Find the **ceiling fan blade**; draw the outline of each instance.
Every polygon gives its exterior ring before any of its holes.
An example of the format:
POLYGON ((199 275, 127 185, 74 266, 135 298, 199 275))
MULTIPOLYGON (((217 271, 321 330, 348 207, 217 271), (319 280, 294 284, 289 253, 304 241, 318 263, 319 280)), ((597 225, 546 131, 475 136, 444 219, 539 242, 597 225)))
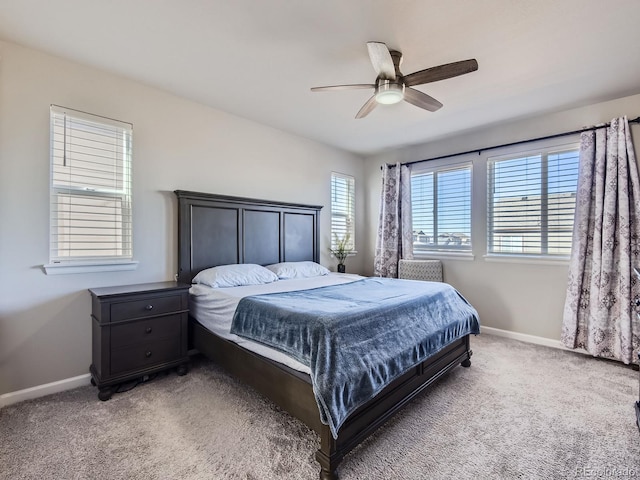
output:
POLYGON ((478 62, 474 59, 467 60, 451 63, 438 66, 415 72, 404 76, 404 82, 407 87, 433 82, 461 75, 475 71, 478 69, 478 62))
POLYGON ((374 94, 362 107, 356 115, 355 119, 359 119, 364 117, 368 115, 377 105, 376 98, 374 94))
POLYGON ((387 48, 386 44, 379 42, 368 42, 367 45, 369 56, 374 69, 379 77, 388 80, 395 80, 396 76, 394 63, 388 48, 387 48))
POLYGON ((341 90, 360 89, 371 88, 375 88, 375 84, 348 84, 346 85, 325 86, 319 87, 312 87, 311 90, 315 92, 322 91, 329 91, 333 90, 337 91, 341 90))
POLYGON ((432 97, 424 93, 419 91, 412 88, 406 87, 404 94, 404 100, 416 106, 432 112, 437 110, 444 105, 432 97))

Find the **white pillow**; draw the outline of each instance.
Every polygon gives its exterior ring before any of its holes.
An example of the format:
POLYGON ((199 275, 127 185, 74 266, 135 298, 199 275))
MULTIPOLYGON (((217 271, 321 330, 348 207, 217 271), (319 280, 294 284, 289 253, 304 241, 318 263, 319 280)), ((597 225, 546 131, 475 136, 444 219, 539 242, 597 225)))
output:
POLYGON ((304 261, 300 262, 285 262, 269 265, 265 267, 276 274, 279 279, 284 279, 303 278, 327 275, 330 273, 328 269, 317 263, 310 261, 304 261))
POLYGON ((214 288, 218 288, 271 283, 278 280, 277 275, 271 271, 257 264, 230 264, 209 268, 201 271, 193 278, 192 283, 203 284, 214 288))

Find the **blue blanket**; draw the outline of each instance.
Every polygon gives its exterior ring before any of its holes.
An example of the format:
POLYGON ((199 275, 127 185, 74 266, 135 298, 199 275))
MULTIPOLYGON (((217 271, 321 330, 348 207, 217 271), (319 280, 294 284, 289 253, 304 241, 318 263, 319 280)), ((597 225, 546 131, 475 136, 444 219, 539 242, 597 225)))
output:
POLYGON ((351 283, 299 291, 251 296, 240 300, 234 316, 231 332, 284 352, 310 368, 313 389, 319 408, 322 422, 329 425, 334 438, 347 417, 397 377, 457 339, 471 333, 479 334, 478 312, 452 287, 444 283, 378 278, 368 278, 351 283))

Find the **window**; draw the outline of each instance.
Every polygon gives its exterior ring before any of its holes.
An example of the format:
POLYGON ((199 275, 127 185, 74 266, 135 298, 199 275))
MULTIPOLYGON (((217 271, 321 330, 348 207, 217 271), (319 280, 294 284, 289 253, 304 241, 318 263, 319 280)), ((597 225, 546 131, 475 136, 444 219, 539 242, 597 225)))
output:
POLYGON ((488 159, 488 252, 496 254, 522 254, 564 257, 570 256, 577 184, 579 156, 578 147, 573 145, 535 152, 488 159))
POLYGON ((332 235, 331 244, 331 248, 335 249, 338 241, 348 238, 347 244, 353 250, 355 243, 355 179, 351 176, 338 173, 332 173, 331 178, 331 229, 332 235))
POLYGON ((411 194, 414 253, 438 251, 471 251, 471 164, 441 168, 416 170, 412 173, 411 182, 411 194))
POLYGON ((50 222, 50 264, 45 267, 50 274, 49 268, 63 265, 92 265, 110 263, 131 263, 132 255, 131 191, 132 125, 125 123, 52 105, 50 112, 51 131, 50 222))

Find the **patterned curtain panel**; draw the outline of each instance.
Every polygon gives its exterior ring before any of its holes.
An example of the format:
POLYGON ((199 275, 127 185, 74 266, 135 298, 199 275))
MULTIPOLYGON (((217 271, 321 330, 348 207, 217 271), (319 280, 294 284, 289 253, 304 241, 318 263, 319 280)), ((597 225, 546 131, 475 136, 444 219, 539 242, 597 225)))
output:
POLYGON ((636 360, 640 342, 640 324, 635 314, 635 302, 640 296, 640 282, 635 277, 633 267, 640 267, 640 188, 637 166, 627 117, 613 119, 609 127, 581 133, 580 165, 573 236, 573 243, 563 320, 562 343, 569 348, 583 348, 593 355, 618 360, 627 364, 636 360))
POLYGON ((413 234, 411 212, 411 176, 410 167, 398 164, 394 166, 384 166, 382 176, 382 188, 378 231, 375 254, 374 275, 383 277, 398 278, 398 260, 403 259, 413 259, 413 234))

